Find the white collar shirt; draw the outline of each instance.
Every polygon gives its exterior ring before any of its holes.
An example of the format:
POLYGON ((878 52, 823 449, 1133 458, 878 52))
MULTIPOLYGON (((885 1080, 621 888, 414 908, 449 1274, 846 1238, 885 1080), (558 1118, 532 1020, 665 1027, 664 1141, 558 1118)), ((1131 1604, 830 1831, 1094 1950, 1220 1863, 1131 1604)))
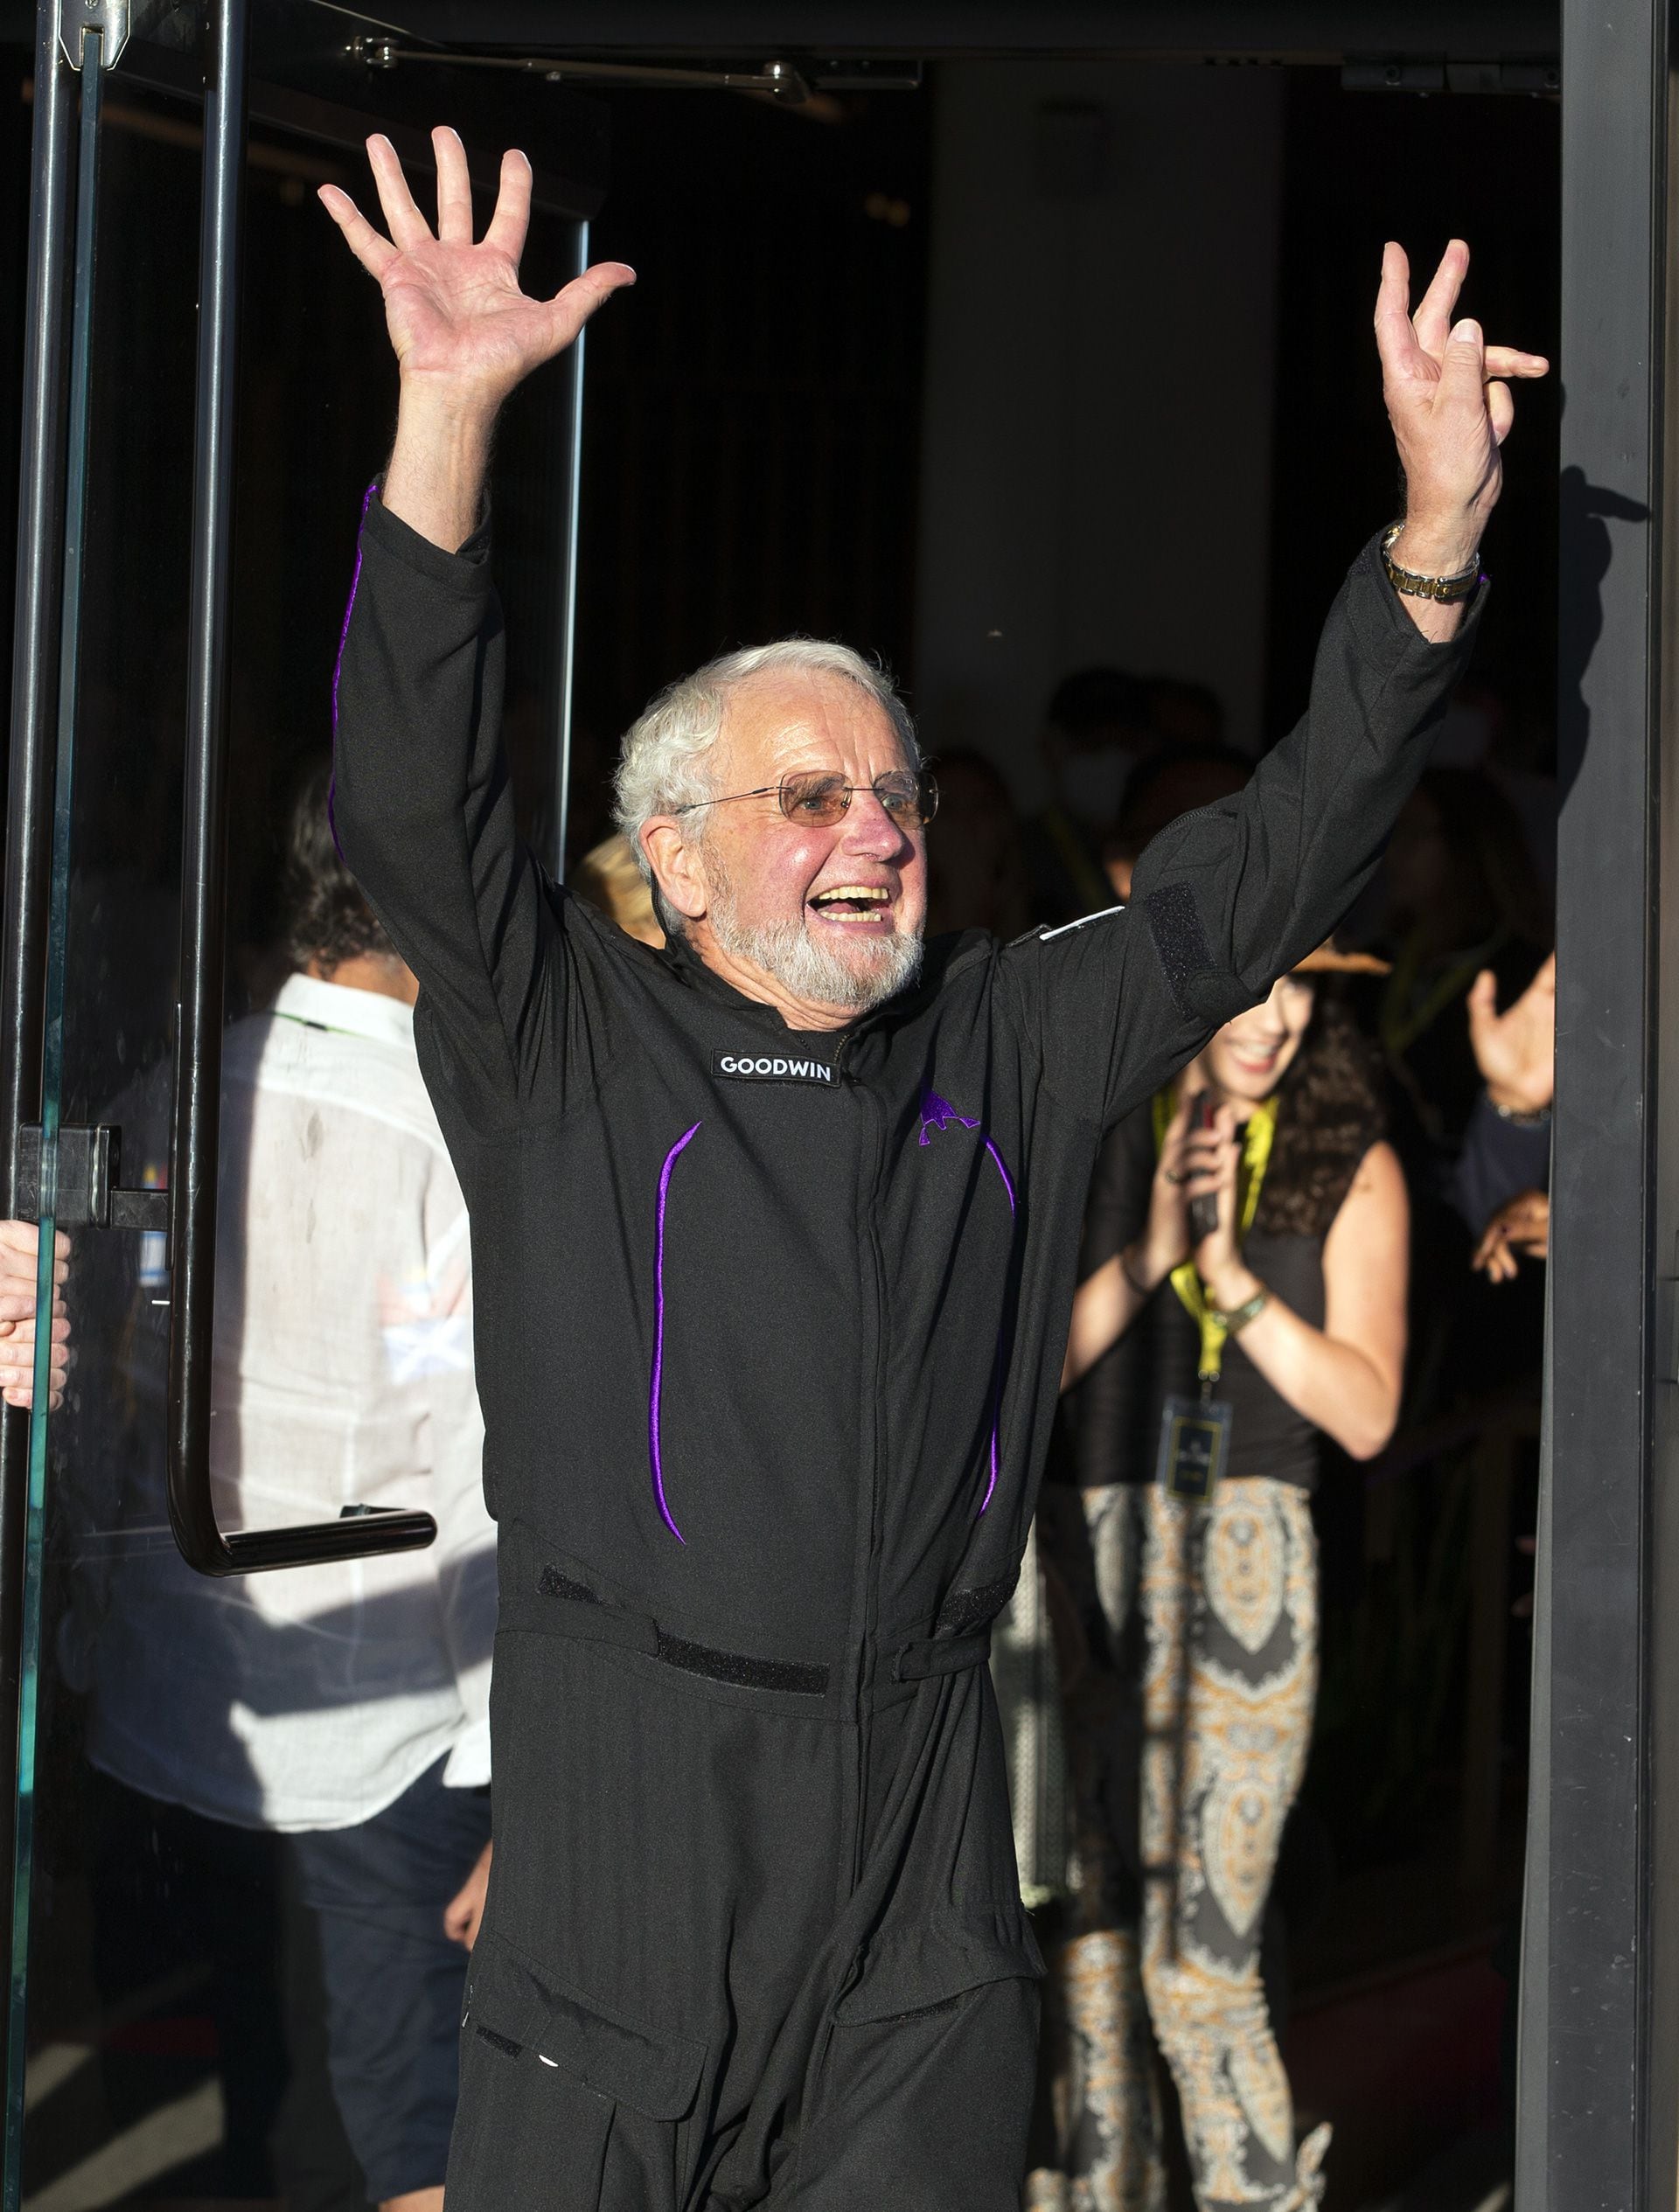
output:
POLYGON ((132 1787, 223 1820, 283 1831, 349 1826, 382 1811, 441 1758, 449 1784, 469 1787, 489 1780, 487 1704, 495 1609, 493 1530, 482 1494, 482 1428, 473 1381, 467 1210, 418 1069, 410 1009, 394 998, 297 976, 286 982, 271 1012, 236 1023, 225 1040, 211 1460, 215 1508, 223 1530, 333 1520, 348 1506, 424 1507, 438 1520, 438 1541, 427 1550, 224 1580, 200 1578, 181 1562, 164 1533, 161 1390, 165 1323, 139 1268, 130 1424, 82 1451, 80 1484, 122 1496, 115 1524, 96 1507, 87 1541, 99 1594, 76 1609, 66 1659, 92 1697, 88 1748, 95 1763, 132 1787))

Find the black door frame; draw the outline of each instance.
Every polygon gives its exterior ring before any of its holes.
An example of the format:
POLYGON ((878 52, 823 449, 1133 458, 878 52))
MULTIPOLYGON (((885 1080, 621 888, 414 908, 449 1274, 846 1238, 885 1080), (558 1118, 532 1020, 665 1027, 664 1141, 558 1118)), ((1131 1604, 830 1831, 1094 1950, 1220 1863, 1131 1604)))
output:
POLYGON ((1662 475, 1672 282, 1669 226, 1673 47, 1669 0, 1638 0, 1613 17, 1583 0, 1564 0, 1558 732, 1564 799, 1559 824, 1558 995, 1546 1493, 1543 1495, 1516 2201, 1524 2212, 1593 2212, 1671 2205, 1675 2190, 1679 1996, 1670 1986, 1673 1903, 1655 1879, 1674 1860, 1665 1762, 1679 1715, 1671 1608, 1679 1589, 1679 1526, 1673 1513, 1679 1209, 1675 1020, 1679 984, 1679 845, 1660 808, 1671 778, 1673 699, 1661 648, 1672 631, 1674 578, 1662 550, 1671 498, 1662 475))

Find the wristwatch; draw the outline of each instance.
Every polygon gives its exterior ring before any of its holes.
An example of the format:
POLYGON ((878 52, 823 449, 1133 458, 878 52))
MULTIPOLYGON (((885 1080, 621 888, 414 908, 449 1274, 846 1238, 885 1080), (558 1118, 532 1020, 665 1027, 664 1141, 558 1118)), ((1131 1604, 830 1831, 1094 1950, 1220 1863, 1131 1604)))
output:
POLYGON ((1403 519, 1393 524, 1384 533, 1380 552, 1388 581, 1396 591, 1409 596, 1425 597, 1444 604, 1454 604, 1469 597, 1486 579, 1480 567, 1479 548, 1467 568, 1450 575, 1425 575, 1402 567, 1392 559, 1390 550, 1405 526, 1403 519))

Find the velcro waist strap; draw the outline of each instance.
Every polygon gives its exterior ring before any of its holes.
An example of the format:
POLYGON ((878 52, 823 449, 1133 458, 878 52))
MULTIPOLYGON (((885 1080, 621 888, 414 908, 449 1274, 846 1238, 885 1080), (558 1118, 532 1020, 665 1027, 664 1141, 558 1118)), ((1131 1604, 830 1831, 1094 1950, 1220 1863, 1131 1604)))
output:
POLYGON ((583 1640, 611 1644, 641 1652, 679 1671, 740 1687, 817 1698, 826 1697, 831 1673, 825 1664, 759 1656, 718 1648, 665 1631, 651 1617, 601 1598, 593 1589, 556 1567, 544 1566, 537 1575, 537 1589, 502 1597, 502 1625, 583 1640))
POLYGON ((962 1637, 936 1637, 916 1640, 902 1647, 896 1655, 892 1678, 902 1683, 957 1673, 987 1662, 990 1651, 990 1624, 979 1631, 962 1637))

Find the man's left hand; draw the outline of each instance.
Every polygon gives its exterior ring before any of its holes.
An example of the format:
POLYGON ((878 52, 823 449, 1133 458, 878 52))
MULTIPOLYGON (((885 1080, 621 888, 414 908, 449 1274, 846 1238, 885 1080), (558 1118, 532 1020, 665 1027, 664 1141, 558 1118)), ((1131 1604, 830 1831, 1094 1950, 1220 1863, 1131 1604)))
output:
MULTIPOLYGON (((0 1221, 0 1395, 6 1403, 24 1410, 32 1406, 36 1329, 38 1228, 31 1221, 0 1221)), ((68 1366, 70 1327, 61 1291, 68 1276, 69 1240, 61 1231, 56 1235, 51 1363, 52 1410, 61 1407, 68 1366)))
MULTIPOLYGON (((1413 316, 1410 310, 1410 267, 1403 247, 1390 240, 1385 248, 1375 322, 1387 407, 1406 481, 1406 521, 1391 554, 1397 565, 1425 576, 1459 574, 1473 562, 1501 486, 1501 445, 1515 420, 1510 379, 1543 377, 1550 366, 1545 358, 1502 344, 1487 344, 1477 322, 1452 319, 1470 261, 1464 241, 1453 240, 1413 316)), ((1425 635, 1442 639, 1453 634, 1460 618, 1460 607, 1407 595, 1403 602, 1425 635)))

